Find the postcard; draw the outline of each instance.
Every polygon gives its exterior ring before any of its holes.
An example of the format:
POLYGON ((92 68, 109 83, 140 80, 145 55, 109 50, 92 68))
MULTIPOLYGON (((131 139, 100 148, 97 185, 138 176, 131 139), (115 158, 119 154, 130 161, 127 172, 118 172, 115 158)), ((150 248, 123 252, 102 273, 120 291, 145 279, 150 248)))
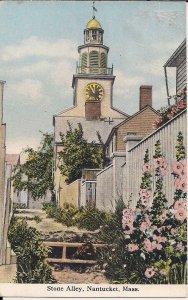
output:
POLYGON ((0 297, 113 297, 120 298, 157 297, 187 297, 187 271, 186 154, 186 100, 186 5, 184 1, 18 1, 0 1, 1 50, 0 61, 0 249, 0 297))

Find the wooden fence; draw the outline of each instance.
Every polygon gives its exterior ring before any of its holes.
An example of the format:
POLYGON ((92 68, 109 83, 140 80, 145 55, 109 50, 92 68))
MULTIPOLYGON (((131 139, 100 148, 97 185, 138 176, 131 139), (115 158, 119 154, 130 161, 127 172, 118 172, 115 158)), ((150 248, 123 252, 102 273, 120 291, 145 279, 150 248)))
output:
MULTIPOLYGON (((142 168, 143 168, 145 152, 148 148, 150 160, 153 160, 153 156, 155 152, 155 143, 159 140, 161 144, 161 148, 162 154, 166 158, 168 163, 167 170, 167 174, 164 178, 164 192, 168 201, 169 205, 173 203, 174 191, 175 191, 174 182, 174 178, 172 174, 172 165, 176 158, 176 147, 175 149, 178 134, 181 130, 184 138, 184 144, 186 148, 186 124, 187 118, 186 109, 184 111, 174 118, 158 129, 127 152, 126 159, 126 164, 123 168, 123 197, 126 204, 130 199, 134 208, 138 200, 142 174, 143 174, 142 168)), ((155 188, 155 179, 153 175, 153 191, 155 188)))

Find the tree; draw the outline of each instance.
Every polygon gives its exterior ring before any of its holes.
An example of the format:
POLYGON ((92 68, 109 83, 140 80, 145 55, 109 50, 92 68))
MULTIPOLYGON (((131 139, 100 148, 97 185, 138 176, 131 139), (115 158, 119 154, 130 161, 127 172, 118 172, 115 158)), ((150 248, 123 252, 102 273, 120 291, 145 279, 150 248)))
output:
POLYGON ((12 177, 14 189, 20 191, 26 190, 30 192, 32 197, 36 199, 40 198, 46 195, 47 191, 50 190, 52 195, 52 200, 54 196, 54 189, 52 176, 53 154, 53 135, 46 133, 42 133, 42 139, 38 151, 28 147, 24 152, 27 156, 26 162, 18 165, 14 168, 13 172, 14 172, 12 177))
POLYGON ((103 145, 93 142, 89 143, 87 141, 83 136, 83 130, 82 125, 78 122, 78 128, 73 129, 70 123, 68 121, 68 129, 66 135, 61 134, 61 138, 63 150, 59 152, 59 159, 61 163, 59 167, 62 175, 66 176, 66 183, 70 183, 79 178, 81 179, 82 169, 87 168, 102 168, 104 163, 104 156, 103 145))

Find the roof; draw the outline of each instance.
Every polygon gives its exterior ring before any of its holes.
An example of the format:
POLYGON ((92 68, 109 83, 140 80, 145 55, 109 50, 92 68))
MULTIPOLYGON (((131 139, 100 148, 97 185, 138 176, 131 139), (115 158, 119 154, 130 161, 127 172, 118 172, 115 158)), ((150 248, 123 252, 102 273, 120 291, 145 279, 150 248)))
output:
POLYGON ((6 154, 6 161, 7 163, 12 165, 13 166, 17 165, 18 164, 20 159, 20 155, 18 154, 6 154))
POLYGON ((142 112, 149 108, 151 110, 157 114, 155 115, 159 115, 159 112, 158 112, 153 108, 150 106, 148 105, 146 106, 141 110, 140 110, 131 116, 121 122, 112 128, 112 131, 111 131, 107 140, 106 143, 108 143, 111 138, 116 130, 118 128, 124 124, 128 122, 132 119, 136 117, 138 115, 142 113, 144 113, 142 112))
POLYGON ((95 18, 94 16, 87 24, 86 28, 89 29, 102 29, 101 25, 95 18))
POLYGON ((175 67, 179 66, 184 59, 186 59, 186 39, 184 39, 184 40, 171 56, 165 64, 164 67, 175 67))
POLYGON ((78 127, 78 123, 82 124, 84 134, 84 138, 89 142, 95 141, 97 144, 98 140, 97 133, 98 131, 101 136, 102 140, 105 143, 113 127, 121 123, 124 118, 113 118, 113 122, 109 122, 107 119, 97 120, 88 121, 83 117, 69 117, 55 116, 55 142, 57 143, 61 143, 61 140, 60 133, 65 134, 68 129, 68 125, 67 120, 71 124, 73 128, 74 128, 78 127))

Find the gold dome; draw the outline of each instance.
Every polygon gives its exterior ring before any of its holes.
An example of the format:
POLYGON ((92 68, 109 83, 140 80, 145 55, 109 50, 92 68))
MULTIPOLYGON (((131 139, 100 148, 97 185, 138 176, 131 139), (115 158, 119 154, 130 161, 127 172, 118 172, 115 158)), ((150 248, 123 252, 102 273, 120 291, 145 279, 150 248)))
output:
POLYGON ((86 28, 89 29, 102 29, 101 24, 94 18, 90 20, 87 24, 86 28))

